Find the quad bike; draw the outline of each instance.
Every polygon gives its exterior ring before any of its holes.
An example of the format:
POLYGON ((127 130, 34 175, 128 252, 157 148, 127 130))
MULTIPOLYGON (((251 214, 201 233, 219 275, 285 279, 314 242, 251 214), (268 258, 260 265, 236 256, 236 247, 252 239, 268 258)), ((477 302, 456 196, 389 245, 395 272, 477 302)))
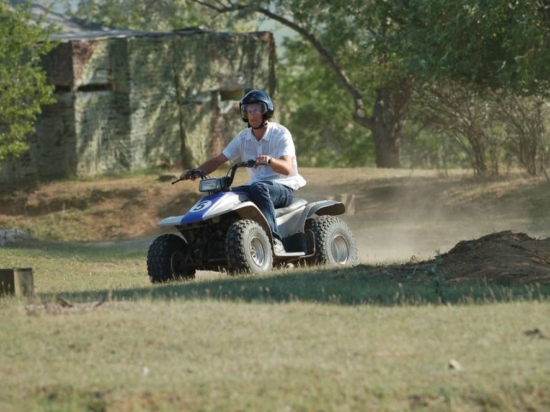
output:
MULTIPOLYGON (((283 254, 274 253, 272 234, 266 219, 254 203, 250 201, 246 194, 230 189, 238 168, 256 166, 256 162, 252 160, 234 164, 224 177, 208 178, 201 170, 191 170, 188 177, 201 178, 198 191, 207 193, 184 215, 165 218, 157 224, 161 227, 174 227, 180 234, 165 234, 157 237, 149 247, 147 258, 148 274, 152 283, 159 283, 177 279, 194 279, 196 270, 209 270, 236 273, 265 274, 275 266, 281 267, 290 263, 314 265, 335 264, 355 264, 358 260, 356 242, 350 228, 336 216, 345 213, 345 204, 330 199, 309 203, 304 199, 296 197, 288 207, 276 209, 276 219, 285 249, 283 254)), ((171 183, 179 182, 181 178, 171 183)))

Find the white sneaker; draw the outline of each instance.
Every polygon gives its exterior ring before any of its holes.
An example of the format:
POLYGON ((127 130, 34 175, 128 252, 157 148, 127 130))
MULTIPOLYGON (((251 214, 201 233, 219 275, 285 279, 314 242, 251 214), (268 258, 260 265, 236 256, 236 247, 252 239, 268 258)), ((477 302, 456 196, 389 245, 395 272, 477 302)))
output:
POLYGON ((283 244, 280 240, 275 238, 274 241, 274 248, 275 254, 279 255, 287 253, 286 252, 286 251, 283 244))

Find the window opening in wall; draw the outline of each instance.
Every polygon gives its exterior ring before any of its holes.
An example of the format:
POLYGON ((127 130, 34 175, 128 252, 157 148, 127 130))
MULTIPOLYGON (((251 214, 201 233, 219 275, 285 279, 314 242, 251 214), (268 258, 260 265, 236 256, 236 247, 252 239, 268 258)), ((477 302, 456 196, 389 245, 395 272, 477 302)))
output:
POLYGON ((71 87, 69 86, 56 85, 55 88, 54 92, 57 93, 67 93, 71 91, 71 87))
POLYGON ((240 89, 236 90, 224 90, 220 91, 220 100, 222 101, 226 101, 230 100, 235 101, 239 101, 245 94, 245 90, 243 89, 240 89))
POLYGON ((94 92, 107 91, 111 91, 112 89, 112 85, 110 84, 93 84, 91 85, 85 85, 78 87, 77 91, 80 92, 94 92))

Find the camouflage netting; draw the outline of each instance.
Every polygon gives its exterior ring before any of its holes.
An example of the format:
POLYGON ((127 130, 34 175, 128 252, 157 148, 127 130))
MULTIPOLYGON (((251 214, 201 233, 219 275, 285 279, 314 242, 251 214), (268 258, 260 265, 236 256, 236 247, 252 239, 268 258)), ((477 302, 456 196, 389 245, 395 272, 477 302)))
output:
POLYGON ((273 93, 275 86, 274 69, 275 53, 274 42, 270 33, 263 32, 244 34, 212 33, 196 30, 167 33, 145 33, 115 37, 72 38, 64 41, 44 59, 44 66, 56 91, 57 103, 45 108, 38 122, 36 135, 29 138, 30 150, 19 159, 6 162, 0 172, 0 180, 14 180, 32 177, 57 177, 94 175, 127 170, 138 170, 153 166, 171 166, 193 167, 219 151, 229 139, 245 126, 238 113, 238 101, 248 89, 261 88, 273 93))

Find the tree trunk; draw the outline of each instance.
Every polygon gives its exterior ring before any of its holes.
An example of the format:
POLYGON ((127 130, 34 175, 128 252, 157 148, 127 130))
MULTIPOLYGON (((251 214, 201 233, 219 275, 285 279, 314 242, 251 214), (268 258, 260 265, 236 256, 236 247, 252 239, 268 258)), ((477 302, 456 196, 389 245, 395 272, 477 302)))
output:
POLYGON ((376 89, 376 98, 373 110, 371 129, 375 147, 376 166, 379 168, 401 168, 400 152, 402 137, 402 129, 405 119, 405 115, 411 96, 411 92, 405 81, 395 85, 376 89))
POLYGON ((372 136, 374 141, 375 155, 375 159, 377 168, 401 168, 400 157, 400 140, 394 129, 390 127, 383 127, 387 125, 376 124, 372 131, 372 136))

